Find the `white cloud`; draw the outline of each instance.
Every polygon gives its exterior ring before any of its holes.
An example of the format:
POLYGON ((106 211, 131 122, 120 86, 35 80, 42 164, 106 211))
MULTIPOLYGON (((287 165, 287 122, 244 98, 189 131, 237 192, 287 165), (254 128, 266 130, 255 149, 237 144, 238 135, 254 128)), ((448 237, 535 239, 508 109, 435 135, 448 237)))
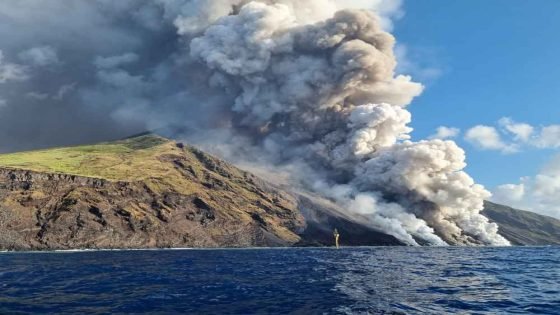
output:
POLYGON ((500 126, 510 133, 514 135, 514 139, 520 141, 525 142, 529 141, 534 131, 534 127, 528 124, 524 123, 520 123, 514 122, 511 118, 507 117, 503 117, 498 122, 500 126))
POLYGON ((132 75, 128 72, 123 70, 100 70, 97 74, 99 81, 110 86, 117 88, 128 90, 135 90, 140 91, 147 87, 142 76, 136 76, 132 75))
POLYGON ((64 97, 73 91, 76 87, 77 83, 75 82, 73 83, 67 84, 60 86, 56 94, 53 98, 56 100, 60 100, 64 99, 64 97))
POLYGON ((546 163, 542 169, 542 173, 553 174, 559 176, 560 176, 560 154, 555 156, 552 159, 546 163))
POLYGON ((555 217, 560 219, 560 155, 556 155, 548 164, 543 167, 539 173, 533 177, 523 177, 518 184, 512 184, 500 185, 493 190, 493 194, 492 201, 505 204, 513 207, 555 217))
POLYGON ((441 126, 437 128, 436 133, 430 136, 429 138, 432 139, 443 139, 441 140, 454 138, 458 136, 460 132, 460 129, 452 127, 441 126))
POLYGON ((66 96, 74 90, 76 86, 75 81, 74 83, 66 84, 60 86, 56 92, 51 94, 47 93, 43 93, 35 91, 32 91, 25 94, 25 98, 39 101, 44 101, 50 99, 54 100, 59 101, 63 100, 66 96))
POLYGON ((397 73, 402 74, 409 74, 422 81, 433 81, 437 79, 442 75, 444 71, 439 63, 439 59, 436 53, 429 49, 411 49, 406 45, 398 42, 395 47, 394 52, 398 61, 397 68, 397 73))
POLYGON ((517 150, 516 146, 512 144, 508 144, 503 141, 500 134, 494 127, 482 125, 477 125, 466 132, 465 136, 465 140, 470 143, 482 149, 487 150, 498 150, 504 153, 509 153, 516 152, 517 150))
POLYGON ((126 64, 137 62, 139 60, 139 56, 134 53, 125 53, 125 54, 113 56, 106 57, 102 57, 98 56, 93 63, 99 68, 106 69, 114 68, 126 64))
POLYGON ((4 83, 10 81, 23 81, 29 78, 26 67, 17 64, 9 63, 4 61, 4 56, 2 50, 0 50, 0 83, 4 83))
POLYGON ((49 95, 45 93, 35 92, 30 92, 26 94, 26 97, 30 99, 37 100, 45 100, 49 98, 49 95))
POLYGON ((560 148, 560 125, 550 125, 541 128, 540 132, 534 142, 534 145, 540 148, 560 148))
POLYGON ((404 16, 404 12, 402 8, 403 0, 334 0, 337 7, 342 8, 370 9, 378 13, 381 19, 381 23, 384 29, 389 30, 389 31, 393 29, 393 20, 399 19, 404 16))
POLYGON ((508 153, 519 152, 520 148, 527 147, 532 147, 542 149, 555 149, 560 148, 560 124, 555 124, 544 126, 536 127, 526 123, 519 123, 508 117, 503 117, 498 122, 499 129, 492 126, 478 125, 468 130, 465 137, 467 141, 482 149, 491 150, 497 150, 508 153))
POLYGON ((18 54, 19 59, 25 63, 30 65, 37 66, 45 66, 54 65, 60 63, 56 50, 50 46, 41 46, 39 47, 34 47, 24 51, 18 54))

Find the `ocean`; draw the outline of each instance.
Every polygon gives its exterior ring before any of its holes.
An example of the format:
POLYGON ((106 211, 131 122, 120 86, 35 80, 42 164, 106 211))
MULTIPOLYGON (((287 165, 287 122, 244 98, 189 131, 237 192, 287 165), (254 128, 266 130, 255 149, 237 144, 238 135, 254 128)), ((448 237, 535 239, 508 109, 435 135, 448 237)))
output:
POLYGON ((560 247, 465 248, 461 247, 363 247, 359 248, 300 248, 266 249, 167 250, 0 253, 0 313, 108 313, 268 314, 560 314, 560 247))

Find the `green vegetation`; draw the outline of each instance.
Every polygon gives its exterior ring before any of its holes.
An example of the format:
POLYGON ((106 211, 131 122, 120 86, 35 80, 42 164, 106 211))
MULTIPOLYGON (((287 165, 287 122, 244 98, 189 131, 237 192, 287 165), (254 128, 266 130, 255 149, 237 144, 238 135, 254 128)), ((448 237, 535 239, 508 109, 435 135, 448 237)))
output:
POLYGON ((168 154, 177 153, 181 150, 170 140, 151 134, 136 137, 113 142, 89 145, 13 153, 0 155, 0 167, 30 170, 40 172, 48 172, 69 174, 82 176, 102 178, 110 180, 133 180, 144 179, 153 175, 161 175, 169 171, 169 167, 161 164, 160 158, 162 154, 168 154))

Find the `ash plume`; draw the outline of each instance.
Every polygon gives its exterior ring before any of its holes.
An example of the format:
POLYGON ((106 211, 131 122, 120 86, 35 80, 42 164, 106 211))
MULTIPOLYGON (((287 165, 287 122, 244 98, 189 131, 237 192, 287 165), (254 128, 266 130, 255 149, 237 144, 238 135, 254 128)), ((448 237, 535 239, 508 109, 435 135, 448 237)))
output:
MULTIPOLYGON (((245 1, 241 0, 75 1, 64 24, 57 15, 63 1, 21 0, 14 6, 12 1, 0 0, 0 14, 8 17, 0 22, 0 35, 8 39, 2 47, 4 63, 25 69, 25 78, 11 82, 0 82, 0 98, 4 104, 0 109, 0 136, 23 129, 12 122, 22 115, 33 130, 23 131, 18 141, 4 142, 2 150, 15 149, 22 139, 34 139, 42 129, 57 130, 39 138, 42 144, 67 142, 119 134, 123 135, 146 128, 181 126, 184 130, 181 136, 230 160, 251 167, 284 172, 290 182, 315 192, 368 219, 365 223, 394 236, 411 246, 421 243, 444 245, 448 243, 469 244, 508 245, 507 241, 497 234, 497 226, 479 213, 489 193, 464 172, 465 154, 453 141, 431 140, 411 142, 411 114, 406 108, 424 89, 409 76, 395 74, 394 37, 386 31, 390 24, 371 10, 354 9, 363 1, 314 0, 310 1, 280 0, 245 1), (31 18, 49 28, 27 26, 26 21, 31 18), (18 97, 30 93, 42 96, 40 101, 18 97), (70 129, 76 138, 63 140, 70 129), (91 30, 96 30, 94 37, 82 39, 91 30), (65 22, 76 26, 70 33, 65 22)), ((371 1, 377 11, 388 12, 384 1, 371 1)))

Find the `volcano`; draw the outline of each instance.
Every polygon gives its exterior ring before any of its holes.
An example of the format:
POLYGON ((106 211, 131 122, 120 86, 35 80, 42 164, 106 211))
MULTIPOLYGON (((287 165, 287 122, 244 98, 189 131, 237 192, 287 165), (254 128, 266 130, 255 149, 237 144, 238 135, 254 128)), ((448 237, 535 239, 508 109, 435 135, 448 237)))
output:
MULTIPOLYGON (((357 215, 352 216, 335 204, 310 192, 297 191, 271 183, 191 146, 168 139, 152 133, 148 133, 125 139, 91 145, 49 149, 0 155, 0 248, 7 250, 25 250, 131 248, 322 246, 334 244, 332 232, 336 227, 341 235, 341 245, 404 245, 399 240, 370 226, 357 215)), ((551 218, 531 214, 532 218, 539 218, 539 225, 549 224, 548 237, 540 237, 533 220, 515 221, 510 218, 521 211, 510 209, 506 212, 498 205, 488 203, 486 214, 503 228, 503 235, 515 244, 560 244, 560 225, 551 218)))
POLYGON ((315 197, 289 193, 225 162, 190 146, 175 142, 154 134, 144 134, 127 139, 97 144, 0 155, 0 242, 0 248, 5 249, 145 248, 178 247, 241 247, 264 246, 322 245, 330 242, 330 224, 339 226, 349 237, 345 244, 396 245, 401 243, 392 237, 358 225, 332 209, 317 202, 315 197), (315 219, 307 223, 301 212, 314 213, 315 219))

